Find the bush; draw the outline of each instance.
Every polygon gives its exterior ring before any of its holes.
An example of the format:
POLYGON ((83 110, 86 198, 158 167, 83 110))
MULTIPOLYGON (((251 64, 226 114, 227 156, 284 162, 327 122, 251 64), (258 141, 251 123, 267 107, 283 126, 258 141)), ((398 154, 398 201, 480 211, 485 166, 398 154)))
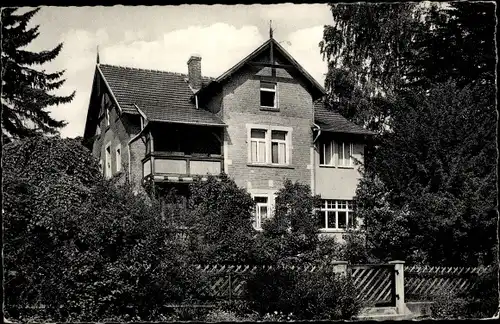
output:
POLYGON ((498 309, 498 278, 497 267, 493 266, 476 278, 473 286, 469 291, 459 294, 443 293, 438 295, 433 298, 434 303, 431 307, 432 316, 436 318, 481 318, 492 317, 498 309))
POLYGON ((168 222, 160 216, 159 205, 156 200, 135 195, 127 185, 119 185, 103 179, 89 151, 74 140, 55 138, 35 138, 6 145, 4 153, 4 221, 5 231, 4 242, 6 278, 5 291, 5 307, 11 316, 26 320, 32 309, 44 311, 44 320, 64 321, 135 320, 154 320, 160 317, 165 302, 177 302, 198 294, 203 282, 198 273, 188 266, 185 255, 186 247, 175 239, 168 222))
POLYGON ((334 273, 331 268, 326 267, 313 272, 300 271, 284 268, 258 271, 247 283, 247 298, 252 302, 257 312, 263 316, 267 314, 272 317, 281 316, 296 318, 303 320, 315 320, 326 319, 330 320, 349 319, 357 315, 361 308, 361 303, 355 299, 356 291, 349 277, 340 276, 334 273))
POLYGON ((192 262, 196 263, 241 264, 250 261, 250 251, 253 244, 253 237, 254 231, 252 225, 253 218, 252 214, 254 202, 250 195, 243 189, 238 187, 234 181, 223 174, 220 178, 209 176, 207 181, 199 180, 190 185, 190 196, 188 202, 188 210, 186 223, 193 257, 192 262))
POLYGON ((451 293, 441 293, 443 294, 436 295, 433 299, 433 303, 431 306, 431 316, 438 319, 455 318, 463 318, 467 317, 467 310, 466 312, 467 305, 467 301, 463 298, 451 293))

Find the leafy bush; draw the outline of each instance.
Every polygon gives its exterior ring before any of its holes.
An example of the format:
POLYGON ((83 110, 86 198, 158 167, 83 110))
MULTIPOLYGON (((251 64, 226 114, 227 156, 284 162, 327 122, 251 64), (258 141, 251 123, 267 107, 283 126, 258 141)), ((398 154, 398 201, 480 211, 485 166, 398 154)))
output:
POLYGON ((203 282, 198 273, 188 266, 185 255, 186 247, 175 239, 168 222, 160 216, 159 205, 156 200, 135 195, 127 185, 119 185, 102 179, 96 163, 87 150, 74 140, 54 138, 37 138, 8 144, 4 149, 4 250, 6 275, 5 294, 5 307, 10 316, 27 319, 29 309, 42 309, 46 320, 94 321, 99 320, 153 320, 159 318, 164 302, 177 302, 198 294, 203 282))
POLYGON ((349 278, 334 273, 331 268, 325 267, 320 270, 309 272, 284 268, 258 271, 247 284, 247 297, 255 306, 255 310, 262 315, 269 314, 275 317, 280 314, 303 320, 320 319, 336 320, 341 319, 349 319, 358 314, 361 308, 360 302, 355 298, 356 294, 354 286, 349 278))
POLYGON ((460 294, 442 293, 433 298, 434 303, 431 307, 432 316, 436 318, 481 318, 492 317, 498 309, 498 268, 494 266, 478 276, 474 281, 473 287, 467 291, 460 294))
POLYGON ((190 187, 190 196, 188 202, 189 211, 186 215, 186 222, 193 258, 193 263, 217 263, 222 264, 233 263, 240 264, 248 262, 250 258, 249 252, 253 244, 253 235, 254 231, 252 225, 253 218, 252 213, 254 202, 250 195, 243 189, 238 187, 234 181, 225 175, 218 177, 209 176, 207 181, 196 180, 190 187))
POLYGON ((467 302, 465 298, 456 295, 451 293, 441 293, 443 294, 436 295, 433 299, 433 303, 431 306, 431 317, 441 319, 452 318, 463 318, 467 317, 467 302))
POLYGON ((274 216, 263 223, 263 231, 257 235, 254 251, 255 262, 263 264, 276 264, 277 262, 300 263, 306 260, 309 252, 315 250, 318 242, 318 223, 313 209, 319 205, 319 198, 312 195, 309 186, 298 183, 293 183, 289 180, 285 180, 283 187, 276 193, 274 216))

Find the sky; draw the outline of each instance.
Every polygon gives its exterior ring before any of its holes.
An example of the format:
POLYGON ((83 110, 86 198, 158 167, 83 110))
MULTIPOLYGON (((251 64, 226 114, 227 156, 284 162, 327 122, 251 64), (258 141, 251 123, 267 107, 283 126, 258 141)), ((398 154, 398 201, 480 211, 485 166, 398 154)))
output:
POLYGON ((30 21, 31 26, 39 25, 40 35, 26 49, 35 51, 52 49, 62 41, 64 47, 58 57, 42 66, 48 73, 64 69, 66 81, 56 94, 66 95, 75 90, 76 94, 72 103, 51 107, 50 111, 53 117, 67 121, 68 125, 61 130, 61 137, 74 137, 83 135, 96 61, 97 46, 99 50, 100 63, 167 71, 187 73, 187 61, 192 54, 201 54, 202 75, 217 77, 237 63, 269 38, 269 24, 272 19, 273 36, 320 84, 324 84, 324 75, 327 71, 327 64, 323 59, 318 45, 322 38, 324 25, 333 24, 332 16, 326 4, 285 4, 266 5, 203 5, 147 6, 43 7, 30 21))

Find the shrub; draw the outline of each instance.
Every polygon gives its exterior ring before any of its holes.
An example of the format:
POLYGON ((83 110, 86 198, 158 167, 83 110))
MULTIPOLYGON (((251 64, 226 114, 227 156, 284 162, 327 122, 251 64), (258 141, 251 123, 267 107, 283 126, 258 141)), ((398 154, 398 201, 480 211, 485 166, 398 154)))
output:
POLYGON ((498 309, 498 276, 497 267, 493 266, 476 278, 475 277, 473 287, 467 291, 459 294, 445 293, 441 293, 433 298, 434 303, 431 307, 432 316, 438 318, 481 318, 492 317, 498 309))
POLYGON ((340 276, 334 273, 331 268, 325 267, 320 270, 310 272, 293 270, 288 268, 275 268, 271 270, 260 270, 247 284, 247 298, 252 301, 256 311, 262 315, 268 314, 275 317, 279 315, 289 316, 303 320, 315 320, 326 319, 330 320, 349 319, 357 315, 361 308, 360 302, 355 298, 356 294, 355 289, 349 277, 340 276))
POLYGON ((246 190, 238 187, 234 181, 223 174, 220 178, 209 176, 207 181, 199 180, 190 185, 190 196, 188 202, 188 210, 186 224, 188 228, 188 233, 193 254, 193 263, 199 263, 240 264, 248 262, 250 257, 249 252, 253 244, 252 212, 254 204, 253 200, 246 190))
POLYGON ((5 232, 4 243, 6 276, 5 295, 5 307, 11 316, 26 319, 30 309, 43 309, 45 320, 95 321, 100 320, 158 320, 165 302, 177 302, 198 294, 202 281, 198 273, 188 266, 184 254, 185 246, 176 240, 167 221, 161 217, 157 200, 134 195, 130 187, 103 180, 96 163, 88 151, 76 141, 54 137, 50 138, 36 138, 7 144, 4 153, 4 220, 5 232))
POLYGON ((442 293, 433 297, 433 303, 431 306, 431 316, 438 319, 455 318, 463 318, 467 317, 467 313, 466 309, 467 305, 467 301, 463 298, 451 293, 442 293))
POLYGON ((275 202, 275 209, 273 217, 263 223, 263 231, 257 235, 254 251, 254 258, 256 263, 267 264, 275 264, 279 262, 295 263, 299 264, 304 261, 308 261, 307 257, 309 252, 314 251, 318 243, 318 223, 313 209, 319 205, 319 198, 312 195, 309 186, 298 183, 293 183, 289 180, 285 180, 283 187, 277 192, 275 202))

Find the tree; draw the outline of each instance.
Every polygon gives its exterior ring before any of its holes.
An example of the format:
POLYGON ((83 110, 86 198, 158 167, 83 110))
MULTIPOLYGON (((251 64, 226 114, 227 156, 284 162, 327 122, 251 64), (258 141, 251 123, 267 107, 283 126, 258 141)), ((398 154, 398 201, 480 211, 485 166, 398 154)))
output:
POLYGON ((316 251, 318 243, 318 231, 319 225, 314 209, 319 207, 319 196, 313 196, 309 186, 298 183, 294 183, 287 179, 281 189, 277 192, 275 202, 275 208, 273 217, 265 221, 262 226, 264 230, 256 237, 255 258, 257 262, 266 264, 295 263, 299 264, 303 261, 311 261, 311 254, 316 251))
POLYGON ((187 266, 186 245, 177 240, 166 218, 160 217, 159 203, 153 199, 135 195, 130 188, 103 179, 96 162, 88 150, 76 140, 39 136, 12 142, 4 147, 3 210, 4 221, 5 305, 10 317, 35 320, 78 321, 123 320, 161 320, 164 303, 179 302, 197 295, 198 289, 203 282, 194 269, 187 266))
POLYGON ((325 84, 328 93, 327 103, 347 118, 382 133, 387 129, 387 124, 392 114, 391 106, 397 91, 403 89, 415 89, 428 90, 432 84, 454 80, 459 88, 471 83, 478 83, 494 87, 495 67, 496 58, 494 40, 495 13, 493 3, 460 2, 452 2, 447 4, 402 3, 372 4, 330 4, 334 26, 325 26, 323 39, 320 43, 320 51, 328 63, 328 71, 325 84))
POLYGON ((186 217, 187 234, 191 243, 194 263, 202 263, 209 264, 214 263, 225 264, 229 263, 236 264, 241 264, 249 261, 253 238, 252 213, 254 202, 250 195, 243 189, 238 187, 234 181, 224 174, 217 178, 210 175, 206 181, 199 180, 190 186, 190 196, 188 200, 188 209, 186 217))
POLYGON ((490 264, 495 258, 497 192, 495 175, 497 154, 495 145, 496 127, 495 109, 490 105, 492 94, 488 86, 478 85, 461 88, 452 82, 434 86, 428 91, 406 91, 398 96, 390 127, 392 131, 384 136, 369 168, 365 170, 357 195, 360 202, 359 214, 363 219, 368 238, 374 253, 382 259, 395 258, 404 258, 409 261, 445 265, 467 265, 490 264))
POLYGON ((48 73, 32 66, 38 66, 55 59, 62 49, 62 44, 57 45, 54 49, 36 53, 23 49, 30 43, 39 36, 39 25, 28 29, 28 24, 32 17, 38 12, 39 8, 20 14, 16 14, 18 8, 2 8, 1 14, 2 24, 2 52, 1 56, 2 70, 2 93, 1 97, 2 113, 2 136, 17 138, 23 138, 39 134, 57 134, 58 130, 67 124, 63 121, 58 121, 49 115, 48 107, 70 102, 74 97, 75 92, 68 96, 59 96, 52 92, 62 86, 65 80, 62 79, 64 71, 48 73))

